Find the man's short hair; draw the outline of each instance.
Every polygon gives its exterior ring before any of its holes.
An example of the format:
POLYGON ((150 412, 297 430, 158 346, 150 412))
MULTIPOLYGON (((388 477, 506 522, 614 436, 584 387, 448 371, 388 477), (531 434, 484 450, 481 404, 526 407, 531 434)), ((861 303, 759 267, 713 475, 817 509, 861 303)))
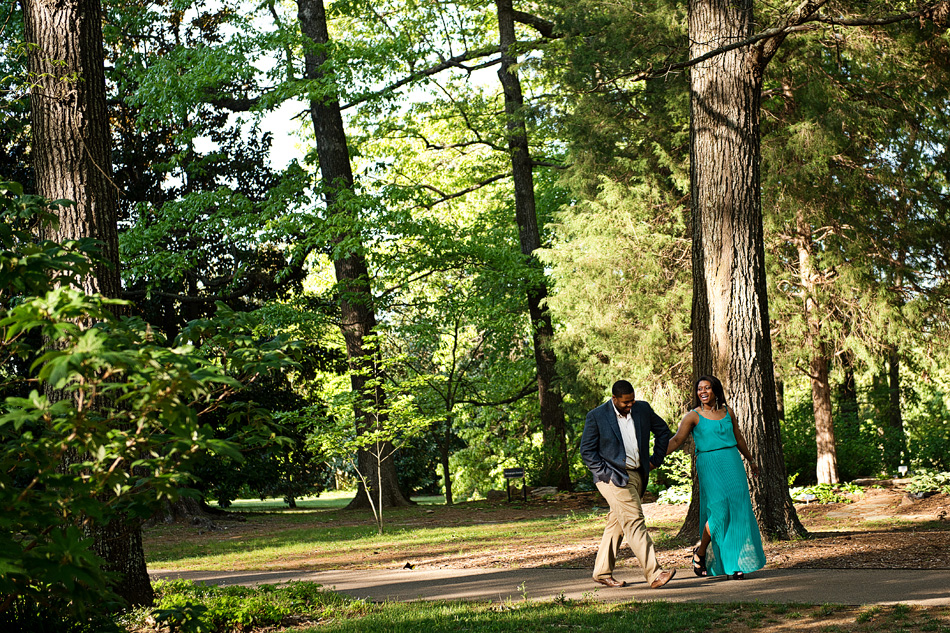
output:
POLYGON ((613 385, 611 390, 613 397, 620 397, 625 395, 634 394, 634 388, 630 382, 626 380, 618 380, 613 385))

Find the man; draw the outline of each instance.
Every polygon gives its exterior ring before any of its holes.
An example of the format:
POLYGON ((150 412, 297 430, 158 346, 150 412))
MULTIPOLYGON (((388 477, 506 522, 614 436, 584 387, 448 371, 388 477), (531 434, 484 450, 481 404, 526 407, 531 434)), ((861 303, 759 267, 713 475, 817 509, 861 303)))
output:
POLYGON ((594 581, 609 587, 624 587, 627 583, 616 580, 612 575, 620 545, 624 537, 639 560, 648 583, 654 589, 664 586, 675 574, 675 570, 664 571, 659 567, 653 542, 646 529, 641 503, 641 497, 646 488, 649 471, 661 465, 666 453, 671 434, 666 422, 654 412, 648 403, 636 400, 633 386, 627 380, 619 380, 612 387, 612 398, 588 413, 580 445, 582 459, 593 475, 595 485, 610 507, 605 529, 595 562, 593 577, 594 581), (648 456, 650 432, 655 436, 652 456, 648 456))

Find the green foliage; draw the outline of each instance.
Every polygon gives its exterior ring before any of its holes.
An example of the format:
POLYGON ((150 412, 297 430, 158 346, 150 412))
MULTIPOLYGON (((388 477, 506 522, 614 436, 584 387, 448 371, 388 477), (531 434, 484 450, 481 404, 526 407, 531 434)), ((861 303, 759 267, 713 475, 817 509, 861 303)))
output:
POLYGON ((692 487, 690 484, 679 484, 681 485, 672 486, 661 491, 657 497, 657 504, 685 504, 690 503, 692 487))
MULTIPOLYGON (((808 385, 803 383, 786 384, 785 403, 785 417, 781 424, 783 450, 787 472, 797 477, 799 482, 808 483, 816 481, 817 453, 813 407, 808 385)), ((846 481, 878 474, 883 467, 883 456, 878 425, 874 419, 868 417, 869 412, 866 407, 860 416, 836 408, 834 417, 839 478, 846 481)))
POLYGON ((0 186, 0 271, 5 271, 0 292, 0 357, 11 370, 0 373, 0 388, 6 396, 0 414, 0 594, 38 604, 66 605, 80 613, 88 605, 109 605, 114 599, 100 558, 91 550, 90 527, 120 520, 140 520, 150 515, 160 502, 176 499, 190 480, 187 470, 198 455, 210 452, 241 459, 233 444, 215 438, 211 429, 199 422, 198 413, 214 407, 243 384, 286 365, 286 355, 278 342, 257 347, 226 329, 242 317, 225 311, 219 324, 198 323, 176 346, 169 346, 140 319, 115 316, 111 310, 124 304, 57 283, 78 279, 89 272, 91 243, 61 245, 35 241, 25 228, 34 217, 41 222, 50 220, 48 204, 36 197, 20 197, 18 186, 0 186))
POLYGON ((854 501, 853 496, 865 494, 860 486, 848 483, 839 483, 837 484, 816 484, 811 486, 790 488, 789 492, 792 499, 800 502, 811 501, 823 504, 834 503, 850 503, 854 501))
POLYGON ((117 624, 112 616, 100 609, 90 609, 86 613, 78 614, 68 598, 60 597, 42 602, 38 602, 30 598, 20 596, 12 600, 6 610, 0 609, 0 628, 6 633, 124 633, 124 629, 117 624))
POLYGON ((931 470, 924 470, 914 474, 907 485, 908 492, 915 493, 941 493, 950 495, 950 472, 942 472, 931 470))
POLYGON ((226 587, 210 586, 183 581, 164 581, 155 584, 157 596, 156 607, 151 613, 155 620, 170 627, 172 631, 183 633, 216 633, 262 627, 279 626, 294 617, 311 619, 341 617, 351 617, 365 609, 365 603, 348 599, 308 582, 295 582, 279 586, 265 585, 257 588, 236 586, 226 587))
POLYGON ((915 391, 916 399, 908 398, 909 402, 905 414, 905 428, 907 432, 907 445, 908 465, 913 469, 950 471, 950 406, 948 406, 948 393, 945 386, 941 387, 921 381, 915 381, 907 386, 915 391))

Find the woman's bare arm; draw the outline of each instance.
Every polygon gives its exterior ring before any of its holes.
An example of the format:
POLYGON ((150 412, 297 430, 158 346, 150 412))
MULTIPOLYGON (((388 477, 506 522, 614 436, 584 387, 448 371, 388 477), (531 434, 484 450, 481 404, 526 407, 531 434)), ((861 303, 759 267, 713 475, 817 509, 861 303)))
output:
POLYGON ((668 455, 680 448, 695 426, 698 422, 698 414, 694 411, 690 411, 683 418, 675 435, 670 439, 666 454, 668 455))

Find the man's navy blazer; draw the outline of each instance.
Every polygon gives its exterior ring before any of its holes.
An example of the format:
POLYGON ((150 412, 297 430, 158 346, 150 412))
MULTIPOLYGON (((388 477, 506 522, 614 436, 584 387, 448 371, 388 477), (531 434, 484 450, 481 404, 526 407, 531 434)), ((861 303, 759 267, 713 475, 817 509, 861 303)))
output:
MULTIPOLYGON (((604 404, 590 411, 587 416, 580 444, 581 457, 593 475, 594 482, 609 482, 620 487, 626 486, 630 480, 626 470, 626 452, 612 400, 607 400, 604 404)), ((632 404, 631 413, 636 433, 640 458, 641 494, 645 491, 648 477, 647 460, 654 469, 661 465, 666 455, 671 433, 665 421, 655 413, 647 402, 638 400, 632 404), (649 437, 651 431, 655 437, 652 456, 648 460, 643 457, 648 455, 649 437)))

